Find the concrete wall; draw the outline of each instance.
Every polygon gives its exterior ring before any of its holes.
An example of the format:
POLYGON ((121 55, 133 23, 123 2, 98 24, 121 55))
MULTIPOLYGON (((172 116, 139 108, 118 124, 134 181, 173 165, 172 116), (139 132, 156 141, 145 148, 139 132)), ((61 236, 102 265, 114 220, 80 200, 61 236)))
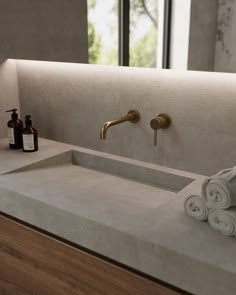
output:
POLYGON ((184 70, 210 71, 214 71, 214 63, 216 40, 217 19, 218 13, 218 0, 173 0, 172 13, 171 40, 170 65, 171 69, 184 70))
POLYGON ((217 33, 217 37, 215 57, 215 66, 214 70, 218 72, 236 72, 236 40, 235 36, 236 18, 236 0, 219 0, 218 22, 217 33))
POLYGON ((118 67, 105 67, 101 66, 25 61, 18 61, 19 79, 19 91, 21 107, 24 114, 29 113, 33 115, 34 125, 38 128, 40 136, 89 148, 185 170, 203 174, 210 174, 220 169, 236 165, 236 115, 236 102, 235 98, 236 88, 236 75, 230 74, 179 71, 159 71, 155 70, 118 67), (141 120, 138 124, 125 123, 121 125, 112 127, 108 132, 107 140, 102 142, 99 138, 99 131, 105 121, 124 115, 132 108, 138 109, 141 114, 141 120), (153 146, 153 132, 149 124, 152 118, 163 112, 169 113, 173 121, 172 128, 158 133, 158 147, 153 146))
MULTIPOLYGON (((236 40, 235 36, 236 18, 236 0, 191 0, 191 17, 189 39, 188 69, 193 70, 200 70, 235 73, 236 71, 236 40)), ((174 0, 178 2, 183 0, 174 0)))
POLYGON ((20 109, 19 108, 19 104, 18 85, 17 77, 16 62, 13 60, 8 60, 4 62, 0 62, 0 138, 6 137, 7 133, 7 123, 9 119, 9 115, 4 112, 9 109, 16 108, 20 109))
POLYGON ((8 58, 13 58, 33 60, 62 61, 71 62, 79 62, 84 63, 88 62, 88 48, 87 25, 87 0, 49 0, 45 1, 35 0, 0 0, 0 56, 8 58))
POLYGON ((214 61, 216 41, 217 20, 218 12, 218 0, 191 0, 191 10, 189 36, 189 42, 188 65, 188 70, 213 71, 214 69, 214 61))

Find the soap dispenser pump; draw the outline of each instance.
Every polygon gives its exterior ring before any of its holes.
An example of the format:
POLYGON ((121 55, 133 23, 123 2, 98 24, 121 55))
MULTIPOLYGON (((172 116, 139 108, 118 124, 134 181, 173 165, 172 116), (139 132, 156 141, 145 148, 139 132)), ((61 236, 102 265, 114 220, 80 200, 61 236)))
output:
POLYGON ((37 130, 32 127, 32 122, 31 117, 30 115, 26 115, 25 118, 25 127, 23 130, 23 151, 26 152, 33 152, 38 150, 38 134, 37 130))
POLYGON ((23 145, 22 139, 23 123, 20 119, 18 119, 17 109, 12 109, 5 112, 11 112, 11 120, 9 120, 7 125, 8 127, 8 132, 9 148, 12 149, 21 149, 23 145))

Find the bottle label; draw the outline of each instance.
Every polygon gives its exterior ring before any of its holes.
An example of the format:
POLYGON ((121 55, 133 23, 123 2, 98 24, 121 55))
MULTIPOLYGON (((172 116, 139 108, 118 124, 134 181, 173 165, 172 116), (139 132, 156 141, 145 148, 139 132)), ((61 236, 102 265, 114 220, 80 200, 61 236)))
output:
POLYGON ((35 150, 34 141, 34 135, 32 134, 23 134, 23 149, 27 151, 31 151, 35 150))
POLYGON ((14 128, 8 127, 8 136, 9 144, 15 144, 15 143, 14 128))

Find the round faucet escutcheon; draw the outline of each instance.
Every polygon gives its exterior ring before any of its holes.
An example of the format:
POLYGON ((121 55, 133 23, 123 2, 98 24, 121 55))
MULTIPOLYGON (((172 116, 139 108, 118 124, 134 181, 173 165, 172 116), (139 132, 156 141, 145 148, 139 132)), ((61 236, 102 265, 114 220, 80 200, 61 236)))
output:
POLYGON ((132 115, 132 117, 130 121, 130 122, 135 123, 137 123, 140 119, 140 113, 136 110, 130 110, 128 113, 128 115, 132 115))

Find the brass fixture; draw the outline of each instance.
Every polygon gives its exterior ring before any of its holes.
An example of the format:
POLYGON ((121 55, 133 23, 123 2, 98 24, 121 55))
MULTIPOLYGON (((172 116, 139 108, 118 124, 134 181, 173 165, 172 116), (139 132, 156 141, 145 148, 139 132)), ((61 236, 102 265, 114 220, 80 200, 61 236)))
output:
POLYGON ((105 140, 108 129, 112 126, 125 122, 130 121, 128 122, 137 123, 140 119, 140 115, 138 111, 136 110, 130 110, 126 116, 106 122, 102 127, 100 131, 100 138, 101 140, 105 140))
POLYGON ((150 123, 151 128, 154 130, 154 144, 156 147, 157 143, 157 130, 161 129, 165 129, 170 127, 171 123, 171 119, 169 115, 167 114, 159 114, 156 118, 152 119, 150 123))

